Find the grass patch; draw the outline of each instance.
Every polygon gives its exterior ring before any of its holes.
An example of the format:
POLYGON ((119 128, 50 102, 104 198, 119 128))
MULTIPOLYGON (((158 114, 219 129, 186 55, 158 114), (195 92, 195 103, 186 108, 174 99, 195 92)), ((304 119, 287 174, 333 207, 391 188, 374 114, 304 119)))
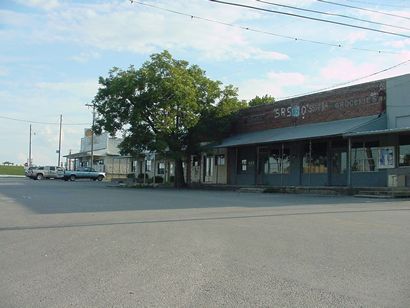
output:
POLYGON ((0 165, 0 175, 24 175, 24 167, 22 166, 8 166, 0 165))

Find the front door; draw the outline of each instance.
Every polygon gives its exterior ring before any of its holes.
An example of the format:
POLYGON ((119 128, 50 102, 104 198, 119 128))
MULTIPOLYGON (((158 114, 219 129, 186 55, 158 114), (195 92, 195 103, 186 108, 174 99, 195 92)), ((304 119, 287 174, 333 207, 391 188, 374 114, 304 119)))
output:
POLYGON ((330 152, 331 156, 330 163, 330 169, 329 167, 330 173, 329 175, 330 179, 330 186, 347 186, 347 148, 343 147, 335 147, 337 148, 332 148, 330 152))

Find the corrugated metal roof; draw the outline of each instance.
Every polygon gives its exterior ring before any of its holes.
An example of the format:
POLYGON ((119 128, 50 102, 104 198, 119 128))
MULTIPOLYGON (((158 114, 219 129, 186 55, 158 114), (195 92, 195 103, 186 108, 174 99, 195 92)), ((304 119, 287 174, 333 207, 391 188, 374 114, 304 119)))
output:
POLYGON ((343 135, 346 137, 364 136, 367 135, 380 135, 398 133, 409 133, 410 131, 410 127, 405 127, 401 128, 383 129, 376 130, 373 130, 369 131, 368 129, 367 131, 351 132, 343 135))
POLYGON ((214 146, 218 148, 223 147, 229 147, 243 145, 259 144, 289 141, 334 136, 340 136, 352 132, 366 130, 365 127, 371 127, 371 129, 386 129, 386 119, 384 113, 382 116, 376 115, 372 116, 360 117, 328 122, 315 123, 289 127, 272 129, 254 132, 235 135, 225 139, 220 145, 214 146))

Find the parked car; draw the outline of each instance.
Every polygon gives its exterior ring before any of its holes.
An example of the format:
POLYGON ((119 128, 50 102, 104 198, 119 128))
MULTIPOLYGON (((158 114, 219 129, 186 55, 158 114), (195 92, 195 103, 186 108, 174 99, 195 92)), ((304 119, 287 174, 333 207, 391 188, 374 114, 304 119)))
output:
POLYGON ((64 174, 64 180, 66 181, 71 180, 69 181, 74 181, 77 179, 89 179, 101 181, 105 178, 105 173, 103 172, 96 171, 95 169, 88 167, 84 167, 74 171, 70 170, 66 170, 64 174))
POLYGON ((33 166, 31 167, 29 167, 25 168, 25 176, 30 177, 31 173, 32 175, 32 171, 35 167, 33 166))
POLYGON ((40 166, 36 167, 32 167, 28 168, 26 175, 28 177, 37 180, 47 179, 50 178, 59 179, 63 179, 64 177, 64 170, 62 167, 54 166, 40 166))

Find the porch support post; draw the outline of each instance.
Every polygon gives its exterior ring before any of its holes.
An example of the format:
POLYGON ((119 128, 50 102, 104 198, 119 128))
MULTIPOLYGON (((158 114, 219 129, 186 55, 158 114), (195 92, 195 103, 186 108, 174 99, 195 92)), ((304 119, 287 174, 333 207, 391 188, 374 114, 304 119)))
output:
POLYGON ((351 175, 351 152, 352 146, 351 139, 349 136, 348 141, 348 146, 347 169, 347 186, 350 187, 352 186, 351 175))
POLYGON ((309 158, 308 169, 309 175, 308 179, 309 183, 309 186, 311 186, 311 174, 312 170, 311 166, 312 162, 312 141, 310 138, 309 143, 309 158))
POLYGON ((280 171, 280 175, 281 187, 283 187, 283 178, 284 170, 283 166, 284 152, 284 143, 282 143, 281 148, 281 156, 280 171))
POLYGON ((256 149, 256 157, 255 168, 256 166, 255 171, 255 185, 259 185, 259 173, 258 175, 259 171, 259 146, 257 146, 256 149))
POLYGON ((235 150, 235 185, 237 185, 238 179, 237 180, 238 174, 238 162, 239 164, 238 159, 238 147, 236 147, 235 150))

